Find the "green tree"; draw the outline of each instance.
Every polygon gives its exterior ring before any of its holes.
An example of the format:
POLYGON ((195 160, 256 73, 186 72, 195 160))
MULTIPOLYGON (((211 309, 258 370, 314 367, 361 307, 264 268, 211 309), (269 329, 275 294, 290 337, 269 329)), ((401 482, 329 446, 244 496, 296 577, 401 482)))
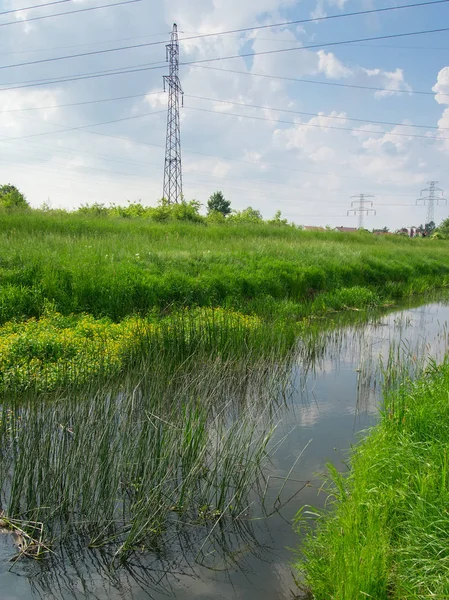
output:
POLYGON ((449 217, 442 221, 442 222, 439 226, 436 231, 437 234, 440 239, 449 239, 449 217))
POLYGON ((433 221, 429 221, 431 222, 425 224, 425 232, 427 236, 430 236, 435 231, 436 227, 435 223, 433 221))
POLYGON ((273 225, 287 225, 288 223, 287 219, 282 219, 282 214, 280 210, 277 210, 273 218, 273 219, 267 221, 268 224, 273 225))
POLYGON ((217 212, 221 213, 225 217, 231 213, 231 205, 230 201, 226 200, 222 192, 221 191, 217 191, 209 198, 208 203, 208 214, 213 212, 217 212))
POLYGON ((94 204, 82 204, 77 210, 78 213, 88 216, 97 217, 105 217, 109 216, 109 208, 105 206, 105 204, 97 202, 92 203, 94 204))
POLYGON ((8 209, 24 209, 29 208, 29 204, 26 199, 24 195, 13 185, 10 184, 0 185, 0 205, 8 209))
POLYGON ((230 215, 229 220, 233 222, 244 223, 264 223, 262 215, 259 210, 255 209, 251 207, 247 207, 247 208, 241 211, 233 211, 233 215, 230 215))

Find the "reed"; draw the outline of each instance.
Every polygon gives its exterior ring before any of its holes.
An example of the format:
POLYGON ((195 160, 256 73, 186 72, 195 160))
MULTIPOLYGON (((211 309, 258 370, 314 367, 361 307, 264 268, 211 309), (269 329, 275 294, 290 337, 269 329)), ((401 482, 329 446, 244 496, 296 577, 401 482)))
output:
POLYGON ((449 363, 445 362, 439 366, 433 361, 402 347, 397 347, 390 352, 384 371, 384 403, 380 423, 350 452, 350 470, 342 474, 329 464, 327 477, 323 485, 328 500, 323 511, 306 506, 298 512, 296 524, 299 531, 306 536, 297 564, 305 588, 317 599, 354 600, 358 598, 403 599, 445 598, 449 596, 448 570, 449 562, 446 540, 449 524, 447 505, 449 490, 447 448, 449 440, 447 391, 449 384, 449 363))
POLYGON ((137 549, 153 550, 161 544, 168 528, 191 528, 204 524, 238 519, 249 506, 268 456, 279 387, 289 376, 288 367, 278 365, 275 355, 263 359, 248 351, 246 359, 228 360, 196 352, 180 363, 161 354, 158 361, 141 356, 141 362, 123 371, 119 385, 117 381, 88 383, 81 389, 43 395, 33 393, 4 397, 0 427, 1 503, 10 522, 38 522, 43 524, 43 544, 54 546, 77 535, 90 547, 112 546, 118 560, 124 560, 137 549))

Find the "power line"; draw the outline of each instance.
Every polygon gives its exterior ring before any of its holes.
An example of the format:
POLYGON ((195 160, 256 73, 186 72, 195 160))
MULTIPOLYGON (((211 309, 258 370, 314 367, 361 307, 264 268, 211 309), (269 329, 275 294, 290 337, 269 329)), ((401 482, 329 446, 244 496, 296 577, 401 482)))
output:
MULTIPOLYGON (((159 166, 159 163, 153 163, 146 161, 140 161, 125 159, 124 158, 100 153, 95 153, 83 151, 73 148, 68 148, 65 144, 63 148, 59 146, 48 144, 43 145, 36 142, 26 141, 25 144, 34 146, 45 151, 50 150, 77 155, 83 155, 98 157, 104 160, 115 162, 123 162, 140 166, 145 166, 149 164, 159 166)), ((242 181, 266 187, 266 185, 282 186, 291 189, 298 190, 298 184, 288 184, 284 182, 257 179, 245 177, 227 176, 220 176, 210 171, 206 171, 199 169, 189 169, 189 176, 193 173, 201 173, 203 180, 205 175, 212 177, 221 181, 242 181)), ((410 197, 412 194, 377 194, 383 197, 410 197)), ((378 203, 378 205, 399 206, 412 206, 404 203, 399 204, 387 203, 389 204, 378 203)), ((105 134, 101 134, 84 129, 82 132, 96 135, 111 137, 105 134)), ((303 170, 299 170, 302 172, 321 175, 320 173, 303 170)), ((339 203, 332 200, 331 204, 347 205, 345 203, 339 203)), ((328 195, 336 195, 327 190, 323 191, 328 195)), ((317 201, 319 198, 308 198, 308 200, 317 201)), ((60 126, 60 124, 50 123, 55 126, 60 126)), ((162 145, 153 145, 162 148, 162 145)), ((207 156, 215 158, 212 154, 207 156)), ((233 160, 239 162, 237 158, 233 160)), ((300 197, 304 200, 304 195, 300 197)), ((121 140, 126 138, 117 138, 121 140)), ((347 177, 342 175, 343 178, 347 177)), ((291 204, 296 205, 297 203, 291 204)))
MULTIPOLYGON (((250 58, 255 56, 259 56, 312 49, 350 44, 354 43, 386 39, 390 39, 447 32, 449 28, 439 28, 379 36, 336 41, 316 44, 256 52, 219 57, 208 58, 180 63, 181 66, 186 66, 239 58, 250 58)), ((164 42, 158 41, 119 47, 88 52, 36 60, 0 66, 1 70, 12 68, 65 60, 109 53, 146 47, 159 45, 164 42)), ((119 4, 132 3, 142 1, 140 0, 128 0, 119 4)), ((106 7, 115 5, 103 5, 106 7)), ((444 2, 449 2, 449 0, 444 0, 444 2)))
MULTIPOLYGON (((266 117, 252 116, 206 109, 193 107, 186 107, 190 110, 235 117, 249 119, 294 125, 298 127, 308 127, 322 129, 328 129, 353 132, 362 133, 367 133, 371 135, 389 135, 397 137, 407 137, 420 138, 430 140, 449 140, 449 137, 444 137, 440 136, 434 137, 416 134, 410 134, 397 132, 379 131, 375 131, 363 129, 344 127, 339 127, 328 125, 313 124, 308 122, 298 122, 279 119, 273 119, 266 117)), ((326 118, 327 118, 327 115, 319 115, 326 118)))
MULTIPOLYGON (((146 177, 136 173, 132 173, 94 167, 84 166, 79 166, 75 166, 76 171, 80 171, 89 173, 93 172, 97 172, 101 175, 103 173, 118 175, 135 178, 138 177, 144 180, 146 177)), ((299 203, 291 203, 282 201, 274 206, 288 207, 293 206, 297 208, 299 203)), ((39 171, 45 170, 61 174, 61 170, 52 169, 46 165, 44 166, 39 166, 39 171)), ((39 163, 40 161, 34 158, 28 158, 19 162, 27 164, 32 163, 39 163)), ((342 203, 324 201, 321 203, 331 206, 341 206, 342 203)), ((232 190, 236 192, 247 193, 247 189, 233 187, 232 190)), ((210 191, 210 187, 206 185, 195 184, 196 188, 201 187, 210 191)), ((346 218, 347 215, 326 215, 326 217, 333 217, 346 218)), ((145 163, 146 165, 150 164, 153 166, 161 167, 158 163, 145 163)), ((189 172, 201 174, 205 172, 198 170, 189 172)), ((311 201, 320 201, 320 198, 310 198, 311 201)), ((387 206, 409 206, 403 204, 399 205, 393 204, 387 206)), ((226 181, 233 178, 224 177, 225 182, 226 181)), ((303 215, 301 212, 301 216, 313 216, 315 215, 303 215)), ((200 181, 203 182, 205 178, 201 177, 200 181)), ((67 175, 64 175, 64 179, 67 180, 67 175)), ((11 164, 10 160, 5 164, 11 164)), ((324 216, 322 214, 316 216, 324 216)), ((107 178, 105 182, 109 181, 107 178)), ((63 161, 59 161, 63 164, 63 161)), ((74 180, 69 178, 69 180, 74 180)))
MULTIPOLYGON (((227 73, 231 73, 264 78, 282 80, 297 83, 304 83, 370 91, 397 93, 412 95, 424 95, 433 97, 438 93, 419 90, 407 90, 347 84, 325 81, 311 80, 300 78, 285 77, 272 74, 266 74, 200 65, 189 63, 193 68, 198 68, 227 73)), ((155 63, 149 63, 148 66, 138 65, 124 67, 119 70, 109 70, 57 78, 26 81, 20 82, 16 85, 0 88, 0 92, 33 87, 37 87, 59 83, 63 83, 127 74, 156 70, 164 68, 159 62, 155 63)), ((439 96, 449 96, 449 94, 438 92, 439 96)))
POLYGON ((26 139, 33 137, 36 137, 44 135, 50 135, 85 129, 85 128, 89 127, 93 127, 131 120, 148 116, 151 116, 163 113, 165 113, 165 110, 160 110, 127 117, 105 121, 100 122, 96 123, 72 127, 54 131, 31 134, 23 135, 25 136, 9 137, 0 139, 0 142, 7 141, 26 139))
MULTIPOLYGON (((57 78, 51 79, 33 80, 29 83, 25 82, 21 82, 17 85, 4 88, 0 88, 0 92, 33 87, 39 87, 56 83, 64 83, 106 77, 161 69, 165 67, 154 62, 154 66, 146 66, 124 67, 120 70, 108 70, 71 76, 67 78, 57 78)), ((354 85, 323 81, 309 80, 298 78, 292 78, 273 75, 213 67, 201 65, 191 65, 195 68, 199 68, 211 70, 266 78, 283 80, 298 83, 302 83, 331 86, 364 90, 369 91, 384 91, 394 93, 405 93, 409 95, 426 95, 434 97, 438 92, 431 92, 415 90, 403 90, 399 89, 395 90, 379 87, 354 85)), ((439 96, 449 96, 449 95, 438 91, 439 96)))
POLYGON ((64 78, 59 78, 48 80, 49 79, 38 80, 34 80, 34 83, 28 83, 21 85, 12 86, 4 88, 0 88, 0 92, 33 87, 38 87, 47 85, 51 85, 55 83, 64 83, 112 76, 142 72, 161 69, 165 67, 156 63, 160 66, 153 66, 124 70, 113 71, 111 70, 107 70, 103 72, 96 72, 89 74, 64 78))
POLYGON ((155 91, 146 93, 131 95, 100 99, 68 103, 56 105, 52 105, 32 107, 19 108, 13 109, 2 109, 0 113, 12 113, 30 111, 37 110, 52 109, 69 107, 102 103, 118 101, 129 99, 133 99, 140 98, 153 95, 158 95, 162 93, 162 91, 155 91))
MULTIPOLYGON (((313 113, 263 105, 258 105, 225 100, 217 98, 211 98, 200 96, 185 94, 184 97, 221 103, 265 110, 270 110, 292 114, 304 115, 314 117, 325 117, 328 119, 350 121, 392 126, 408 127, 441 130, 445 131, 449 129, 447 128, 430 125, 416 124, 408 124, 368 119, 363 119, 346 116, 328 115, 321 113, 313 113)), ((2 113, 12 113, 37 110, 52 109, 95 104, 119 101, 140 98, 153 95, 159 95, 163 91, 155 91, 146 93, 91 100, 54 105, 10 109, 2 110, 2 113)), ((235 116, 231 113, 222 113, 219 111, 209 111, 219 113, 224 115, 229 114, 235 116)), ((194 107, 188 107, 194 110, 201 110, 200 108, 194 107)), ((286 123, 296 123, 294 122, 286 121, 286 123)), ((247 115, 248 118, 256 118, 247 115)), ((285 122, 276 120, 276 122, 285 122)))
POLYGON ((118 67, 110 69, 91 71, 83 73, 75 73, 67 77, 67 75, 42 79, 32 79, 9 82, 5 82, 1 85, 11 87, 0 87, 0 92, 3 91, 15 89, 19 89, 23 87, 31 87, 55 83, 63 83, 69 80, 87 79, 109 75, 118 75, 124 72, 126 73, 131 72, 140 71, 142 66, 146 70, 152 70, 148 67, 157 66, 161 69, 165 61, 159 61, 152 63, 140 63, 140 64, 127 67, 118 67))
MULTIPOLYGON (((28 50, 7 52, 2 54, 3 56, 19 54, 33 54, 45 52, 49 52, 55 50, 62 50, 74 48, 93 46, 97 46, 101 44, 105 44, 141 39, 146 39, 150 38, 159 37, 163 35, 166 36, 168 32, 164 30, 164 32, 149 34, 151 35, 134 36, 123 38, 117 38, 106 40, 102 40, 95 42, 86 43, 80 44, 73 44, 62 46, 55 46, 44 48, 36 48, 28 50)), ((68 1, 70 0, 63 0, 68 1)))
POLYGON ((72 0, 57 0, 43 4, 35 5, 16 9, 12 9, 5 11, 0 12, 0 16, 7 15, 5 14, 10 14, 27 10, 29 10, 46 7, 59 4, 70 2, 72 0))
MULTIPOLYGON (((147 113, 126 118, 116 119, 111 121, 88 124, 82 126, 63 129, 53 132, 45 132, 12 138, 6 138, 0 141, 14 141, 42 135, 57 133, 62 133, 70 131, 77 130, 94 135, 118 140, 149 147, 163 148, 163 145, 137 140, 127 137, 90 131, 86 128, 117 122, 128 120, 165 112, 164 110, 151 113, 147 113)), ((262 164, 257 162, 253 161, 195 151, 187 148, 188 153, 200 156, 227 161, 253 165, 262 164)), ((312 171, 295 168, 294 172, 303 173, 316 176, 329 175, 329 172, 312 171)), ((264 160, 265 165, 278 170, 288 171, 291 174, 292 169, 281 165, 269 163, 264 160)), ((356 180, 354 179, 364 180, 364 177, 339 174, 338 176, 344 179, 356 180)), ((378 183, 387 184, 396 183, 391 180, 378 180, 378 183)), ((60 124, 45 122, 58 128, 60 124)))
MULTIPOLYGON (((426 95, 434 97, 437 92, 433 92, 414 90, 406 90, 357 85, 347 84, 325 81, 310 80, 306 79, 281 76, 270 74, 255 73, 250 71, 243 71, 231 69, 198 65, 193 64, 193 67, 228 73, 240 74, 245 75, 265 78, 282 80, 297 83, 303 83, 338 87, 380 92, 384 91, 412 95, 426 95)), ((441 96, 449 96, 449 94, 437 93, 441 96)))
MULTIPOLYGON (((436 51, 449 50, 449 47, 421 46, 390 45, 378 44, 360 44, 354 43, 353 46, 357 47, 372 48, 370 49, 377 48, 393 49, 402 50, 414 50, 418 51, 423 50, 429 50, 436 51)), ((265 41, 273 43, 286 44, 291 44, 293 40, 289 39, 269 38, 257 36, 258 37, 248 38, 255 41, 265 41)), ((239 36, 235 35, 234 38, 240 39, 239 36)))
POLYGON ((227 35, 243 33, 259 30, 286 26, 320 22, 335 19, 379 13, 411 8, 415 8, 447 3, 449 0, 437 0, 435 1, 418 3, 395 6, 391 6, 382 8, 328 15, 322 17, 280 22, 281 23, 270 24, 230 30, 206 34, 202 34, 181 38, 180 42, 221 35, 227 35))
POLYGON ((449 128, 442 128, 437 126, 427 125, 408 124, 393 122, 381 121, 369 119, 363 119, 344 116, 340 116, 326 115, 322 113, 311 113, 307 112, 260 105, 223 100, 219 98, 211 98, 186 94, 185 97, 209 101, 214 102, 260 109, 266 110, 270 110, 292 114, 304 115, 314 117, 323 117, 339 120, 347 120, 366 123, 386 125, 392 126, 411 127, 442 130, 449 130, 449 128))
POLYGON ((2 23, 0 23, 0 27, 19 24, 51 18, 73 14, 83 13, 95 10, 117 6, 136 3, 143 0, 124 0, 119 2, 97 6, 89 7, 84 8, 75 10, 34 17, 13 21, 2 23))
POLYGON ((331 42, 307 45, 308 46, 301 46, 256 52, 221 57, 209 58, 199 60, 180 64, 185 66, 219 61, 240 58, 250 58, 256 56, 261 56, 296 51, 306 50, 332 46, 331 47, 361 42, 374 41, 384 39, 390 39, 415 36, 418 35, 433 34, 445 32, 449 31, 449 28, 440 28, 436 29, 433 29, 410 32, 363 38, 358 38, 351 40, 342 40, 331 42))

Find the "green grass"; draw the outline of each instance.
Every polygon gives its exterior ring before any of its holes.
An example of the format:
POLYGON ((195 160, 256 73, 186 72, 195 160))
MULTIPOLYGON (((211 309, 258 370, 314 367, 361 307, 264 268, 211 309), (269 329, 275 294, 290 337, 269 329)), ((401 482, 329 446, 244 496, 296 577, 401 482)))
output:
POLYGON ((317 599, 350 600, 373 598, 377 600, 440 598, 449 598, 449 472, 448 468, 449 428, 449 363, 438 367, 431 364, 423 375, 414 382, 409 380, 398 385, 398 380, 393 381, 393 389, 387 392, 381 421, 359 445, 352 450, 350 469, 346 474, 338 473, 335 468, 329 466, 329 480, 325 487, 329 495, 325 510, 303 509, 298 513, 297 526, 301 532, 309 530, 311 517, 315 525, 306 537, 297 566, 312 597, 317 599))
POLYGON ((443 241, 329 232, 303 232, 288 226, 261 224, 223 224, 156 223, 143 219, 97 218, 75 214, 30 211, 22 214, 0 213, 0 324, 10 320, 41 316, 49 302, 61 315, 88 313, 97 318, 108 317, 117 322, 132 314, 146 315, 151 310, 167 311, 176 306, 220 306, 268 317, 295 319, 329 310, 377 306, 404 296, 449 284, 449 255, 447 243, 443 241))

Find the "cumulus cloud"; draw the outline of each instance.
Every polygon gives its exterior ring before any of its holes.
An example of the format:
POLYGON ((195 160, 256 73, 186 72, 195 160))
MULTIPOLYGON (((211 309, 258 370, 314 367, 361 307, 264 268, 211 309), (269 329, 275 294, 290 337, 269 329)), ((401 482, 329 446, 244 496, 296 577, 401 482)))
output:
MULTIPOLYGON (((314 9, 310 14, 311 18, 318 19, 326 16, 327 14, 325 10, 326 0, 318 0, 314 9)), ((340 10, 343 10, 348 1, 349 0, 327 0, 327 4, 331 7, 335 7, 340 10)))
MULTIPOLYGON (((439 71, 436 84, 431 88, 436 94, 435 99, 439 105, 449 105, 449 66, 446 66, 439 71)), ((438 130, 437 137, 441 139, 441 144, 440 148, 444 151, 449 151, 449 108, 445 108, 438 122, 438 130)))
POLYGON ((327 16, 327 14, 324 8, 324 0, 317 0, 317 3, 314 9, 310 14, 310 17, 314 19, 321 19, 327 16))
POLYGON ((383 98, 395 95, 398 95, 398 92, 407 91, 412 91, 412 87, 405 81, 404 73, 403 69, 398 68, 394 71, 387 71, 377 68, 373 69, 361 69, 370 79, 377 79, 381 86, 385 88, 384 90, 375 92, 375 97, 379 98, 383 98))
POLYGON ((437 78, 437 83, 432 87, 432 91, 436 92, 435 100, 440 104, 449 104, 449 66, 446 66, 439 71, 437 78))
POLYGON ((332 79, 337 79, 346 78, 353 75, 353 71, 342 63, 333 53, 327 53, 323 50, 319 50, 317 53, 319 61, 318 64, 318 71, 324 74, 327 78, 332 79))

